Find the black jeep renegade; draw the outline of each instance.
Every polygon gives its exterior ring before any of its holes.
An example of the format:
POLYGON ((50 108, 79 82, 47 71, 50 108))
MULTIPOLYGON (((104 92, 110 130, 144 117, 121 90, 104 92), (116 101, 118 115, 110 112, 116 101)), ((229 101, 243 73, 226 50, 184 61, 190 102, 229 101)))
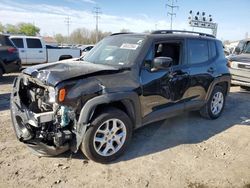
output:
POLYGON ((71 60, 35 66, 26 69, 14 82, 11 104, 13 126, 18 139, 24 143, 39 155, 57 155, 69 149, 75 152, 80 148, 88 158, 101 163, 107 163, 119 157, 126 149, 131 139, 133 130, 147 124, 180 114, 185 111, 199 110, 202 116, 212 119, 216 119, 221 115, 230 86, 230 76, 227 66, 227 61, 224 56, 222 43, 210 35, 201 33, 163 30, 148 34, 118 33, 105 38, 94 47, 84 59, 71 60))

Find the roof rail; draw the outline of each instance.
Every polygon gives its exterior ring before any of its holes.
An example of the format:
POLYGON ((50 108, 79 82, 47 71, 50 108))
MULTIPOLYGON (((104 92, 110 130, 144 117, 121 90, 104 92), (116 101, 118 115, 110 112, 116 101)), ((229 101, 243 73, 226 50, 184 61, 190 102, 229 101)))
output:
POLYGON ((113 33, 109 36, 119 35, 126 34, 133 34, 133 32, 119 32, 117 33, 113 33))
POLYGON ((175 30, 157 30, 155 31, 154 31, 150 34, 168 34, 181 33, 196 34, 196 35, 210 37, 215 38, 215 36, 211 34, 209 34, 198 32, 191 31, 175 30))

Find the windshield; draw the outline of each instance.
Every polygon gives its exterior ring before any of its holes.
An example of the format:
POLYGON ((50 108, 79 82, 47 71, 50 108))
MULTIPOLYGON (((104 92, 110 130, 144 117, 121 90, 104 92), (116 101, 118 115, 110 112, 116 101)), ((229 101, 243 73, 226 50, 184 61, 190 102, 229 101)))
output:
POLYGON ((101 41, 83 58, 84 60, 85 61, 97 64, 103 64, 117 66, 128 66, 132 64, 135 60, 142 46, 144 41, 144 37, 140 36, 139 36, 117 35, 115 36, 107 37, 101 41))
POLYGON ((243 53, 250 53, 250 42, 248 42, 247 45, 246 45, 244 50, 243 53))

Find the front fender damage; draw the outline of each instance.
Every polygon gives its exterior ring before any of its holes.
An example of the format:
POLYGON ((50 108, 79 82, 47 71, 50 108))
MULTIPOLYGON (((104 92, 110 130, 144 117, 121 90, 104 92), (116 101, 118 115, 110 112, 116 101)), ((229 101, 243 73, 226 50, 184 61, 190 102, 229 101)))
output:
POLYGON ((77 126, 77 116, 72 108, 68 106, 60 105, 55 103, 51 104, 45 104, 47 100, 38 102, 37 98, 46 96, 46 89, 29 82, 24 85, 22 75, 14 81, 13 91, 11 95, 11 113, 13 128, 15 132, 18 139, 25 144, 36 154, 42 156, 51 156, 58 155, 70 149, 75 152, 77 151, 76 143, 82 142, 79 139, 77 140, 79 133, 83 134, 86 132, 82 130, 87 126, 77 126), (35 100, 30 99, 33 97, 35 100), (31 91, 34 91, 31 95, 31 91), (39 93, 42 93, 40 97, 39 93), (35 88, 40 88, 39 90, 35 88))

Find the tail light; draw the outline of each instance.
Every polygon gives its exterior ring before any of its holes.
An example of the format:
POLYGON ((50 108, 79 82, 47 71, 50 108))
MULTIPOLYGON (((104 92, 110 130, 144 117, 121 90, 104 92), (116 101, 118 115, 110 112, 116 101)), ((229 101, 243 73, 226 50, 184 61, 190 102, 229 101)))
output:
POLYGON ((7 49, 9 53, 16 53, 17 51, 17 49, 13 47, 11 47, 7 49))

